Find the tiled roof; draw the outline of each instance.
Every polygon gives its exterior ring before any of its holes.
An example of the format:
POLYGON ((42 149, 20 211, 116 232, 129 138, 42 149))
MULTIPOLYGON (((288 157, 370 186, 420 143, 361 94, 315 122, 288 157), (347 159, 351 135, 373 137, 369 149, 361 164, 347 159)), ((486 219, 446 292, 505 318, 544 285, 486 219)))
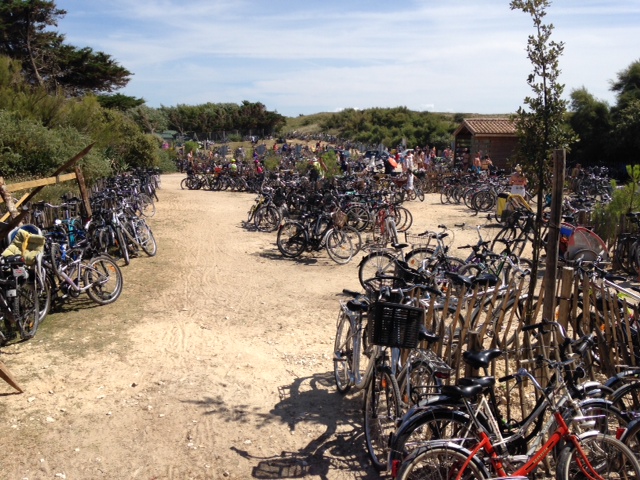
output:
POLYGON ((472 135, 515 135, 516 133, 515 122, 508 118, 470 118, 464 120, 462 125, 457 129, 456 134, 465 126, 472 135))

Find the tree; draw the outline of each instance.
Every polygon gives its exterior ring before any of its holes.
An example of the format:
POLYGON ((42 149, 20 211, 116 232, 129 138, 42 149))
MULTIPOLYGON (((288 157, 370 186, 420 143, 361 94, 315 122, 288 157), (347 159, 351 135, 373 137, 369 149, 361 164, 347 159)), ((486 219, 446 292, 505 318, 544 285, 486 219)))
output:
POLYGON ((108 95, 97 95, 97 98, 101 106, 105 108, 116 109, 122 111, 126 111, 143 105, 146 101, 142 98, 138 98, 118 93, 114 94, 108 95))
POLYGON ((610 139, 612 131, 611 111, 608 103, 595 99, 584 87, 571 91, 571 96, 569 123, 579 139, 570 152, 571 163, 579 163, 583 165, 597 165, 602 163, 609 164, 612 145, 610 139))
MULTIPOLYGON (((527 302, 527 323, 531 323, 533 312, 533 301, 536 285, 538 265, 540 256, 543 204, 542 199, 549 184, 548 175, 554 149, 565 148, 571 143, 572 137, 563 126, 568 101, 561 99, 564 88, 558 81, 560 73, 559 59, 564 49, 564 43, 550 40, 554 28, 552 24, 544 24, 543 20, 546 15, 546 9, 550 4, 549 0, 512 0, 509 7, 513 10, 518 9, 529 14, 533 20, 535 35, 528 36, 527 55, 533 66, 533 70, 526 80, 535 95, 525 97, 524 102, 528 109, 522 107, 518 109, 515 121, 519 142, 518 156, 526 161, 526 165, 535 172, 537 179, 537 214, 533 250, 533 264, 527 302)), ((550 239, 547 252, 553 247, 550 239)), ((549 313, 545 307, 545 314, 549 313)))
POLYGON ((617 101, 616 110, 623 110, 632 100, 640 100, 640 60, 635 60, 630 66, 618 73, 618 79, 614 81, 611 81, 611 90, 617 93, 617 101))
POLYGON ((52 0, 4 0, 0 5, 0 53, 21 62, 24 76, 30 84, 42 87, 53 93, 59 88, 68 96, 79 96, 89 93, 109 92, 127 85, 131 73, 104 52, 95 52, 89 47, 80 48, 64 43, 65 36, 50 28, 57 26, 58 20, 66 14, 66 10, 58 9, 52 0))
POLYGON ((168 126, 168 121, 162 110, 149 107, 145 105, 141 105, 127 111, 128 115, 137 123, 144 132, 151 134, 155 134, 166 130, 168 126))

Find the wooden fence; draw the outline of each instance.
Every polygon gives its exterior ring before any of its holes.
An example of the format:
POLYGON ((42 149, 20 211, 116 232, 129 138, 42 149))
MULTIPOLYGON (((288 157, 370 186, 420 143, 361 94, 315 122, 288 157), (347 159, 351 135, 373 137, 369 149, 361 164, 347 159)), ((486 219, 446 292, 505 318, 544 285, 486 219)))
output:
MULTIPOLYGON (((550 326, 548 335, 540 335, 535 331, 522 331, 527 313, 526 302, 519 303, 512 299, 525 293, 525 284, 522 280, 509 285, 510 295, 501 297, 497 290, 487 292, 478 288, 470 295, 458 297, 448 296, 443 306, 435 308, 435 298, 426 313, 426 325, 438 334, 441 340, 433 348, 456 372, 448 381, 453 384, 460 377, 475 374, 462 360, 462 352, 494 348, 500 348, 504 353, 490 363, 489 374, 498 378, 512 374, 523 367, 530 371, 542 385, 547 384, 549 369, 536 360, 539 355, 558 360, 562 340, 550 326)), ((604 279, 593 279, 570 267, 565 267, 556 286, 555 318, 550 319, 558 322, 565 328, 569 338, 576 339, 590 332, 595 332, 596 357, 586 361, 583 366, 589 378, 603 381, 621 371, 640 365, 640 339, 638 335, 636 319, 640 313, 640 294, 629 285, 621 286, 604 279)), ((507 412, 518 412, 514 418, 526 415, 537 395, 526 383, 509 382, 497 385, 504 400, 507 412)), ((532 323, 540 323, 545 286, 539 284, 539 294, 533 303, 532 323)))

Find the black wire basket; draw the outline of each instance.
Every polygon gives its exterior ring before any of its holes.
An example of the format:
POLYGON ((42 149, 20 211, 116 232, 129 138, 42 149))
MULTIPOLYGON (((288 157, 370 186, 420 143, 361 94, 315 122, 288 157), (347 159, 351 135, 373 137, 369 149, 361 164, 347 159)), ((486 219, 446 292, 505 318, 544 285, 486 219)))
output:
POLYGON ((424 309, 422 308, 388 302, 376 302, 373 307, 373 324, 369 331, 371 344, 395 348, 405 348, 409 349, 417 347, 419 342, 419 328, 423 321, 424 309))

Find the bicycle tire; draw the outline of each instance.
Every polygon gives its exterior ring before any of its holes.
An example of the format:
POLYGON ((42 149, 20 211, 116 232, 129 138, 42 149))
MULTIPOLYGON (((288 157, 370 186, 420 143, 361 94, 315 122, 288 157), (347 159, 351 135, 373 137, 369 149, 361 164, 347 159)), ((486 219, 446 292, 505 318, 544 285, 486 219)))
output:
POLYGON ((390 439, 390 462, 402 461, 414 452, 434 441, 448 441, 470 449, 474 447, 479 441, 474 425, 467 413, 449 406, 443 406, 439 405, 420 410, 415 410, 412 415, 404 417, 402 423, 390 439), (455 441, 451 439, 460 439, 455 441))
POLYGON ((188 177, 185 177, 185 178, 181 180, 180 185, 181 189, 188 189, 188 177))
POLYGON ((411 226, 413 222, 413 217, 410 211, 404 207, 400 206, 395 206, 395 213, 394 217, 396 222, 396 230, 399 232, 404 232, 408 231, 411 226))
POLYGON ((20 332, 20 337, 24 340, 32 338, 36 333, 42 318, 41 311, 39 305, 39 297, 35 277, 27 280, 24 284, 20 285, 16 288, 16 293, 15 304, 17 308, 14 307, 13 312, 16 317, 20 332))
POLYGON ((366 389, 364 407, 364 431, 368 454, 375 469, 379 471, 387 470, 389 447, 388 439, 395 429, 396 419, 400 418, 400 394, 396 379, 389 367, 377 365, 374 370, 373 375, 366 389))
POLYGON ((387 251, 380 250, 371 252, 363 257, 359 265, 358 272, 358 276, 361 286, 365 288, 365 281, 382 275, 385 276, 391 276, 395 274, 395 257, 387 251))
POLYGON ((427 361, 420 359, 416 359, 404 366, 398 375, 397 381, 402 401, 402 407, 405 409, 417 404, 420 399, 428 393, 435 393, 436 389, 440 387, 440 382, 437 381, 431 366, 427 361))
POLYGON ((347 216, 347 224, 352 226, 360 232, 366 231, 370 226, 372 222, 371 215, 368 209, 361 205, 354 205, 346 209, 345 213, 347 216))
MULTIPOLYGON (((631 450, 623 443, 612 436, 596 432, 588 432, 578 437, 580 445, 589 463, 597 473, 597 478, 602 478, 603 480, 624 478, 629 479, 640 479, 640 465, 631 450)), ((556 476, 557 480, 578 480, 593 478, 593 473, 589 469, 585 475, 580 467, 580 456, 574 444, 570 443, 561 450, 557 463, 556 476)))
POLYGON ((137 233, 136 237, 141 248, 147 256, 154 257, 157 253, 157 243, 155 238, 150 228, 147 223, 143 221, 139 221, 136 225, 136 229, 137 233))
POLYGON ((340 312, 338 317, 336 333, 334 344, 334 355, 333 359, 334 365, 334 378, 336 383, 336 387, 339 393, 346 394, 351 388, 353 384, 354 364, 354 334, 351 327, 351 321, 341 306, 340 312))
POLYGON ((263 205, 255 211, 254 222, 256 229, 262 232, 272 232, 277 230, 281 220, 281 216, 279 210, 273 205, 263 205))
POLYGON ((406 262, 412 269, 417 270, 423 266, 423 261, 432 258, 433 252, 434 254, 434 249, 430 247, 416 247, 407 253, 405 260, 406 262))
POLYGON ((106 305, 115 302, 119 297, 122 291, 123 285, 123 277, 120 269, 114 261, 110 257, 104 256, 98 256, 93 258, 84 266, 83 279, 86 285, 93 284, 87 291, 88 296, 95 302, 101 305, 106 305))
POLYGON ((156 207, 153 198, 146 194, 142 193, 138 196, 137 202, 138 210, 141 216, 148 218, 153 217, 156 212, 156 207))
POLYGON ((304 226, 298 222, 288 221, 281 226, 278 231, 276 243, 278 248, 282 255, 288 258, 294 258, 300 256, 305 250, 307 246, 307 239, 304 226))
POLYGON ((417 187, 416 186, 415 191, 417 199, 421 202, 424 202, 425 198, 425 194, 423 190, 421 188, 417 187))
POLYGON ((612 393, 609 398, 615 407, 624 412, 635 412, 640 411, 640 380, 635 380, 621 386, 612 393))
POLYGON ((463 472, 461 469, 471 455, 471 451, 452 443, 437 442, 436 444, 423 447, 415 452, 403 462, 398 472, 397 480, 437 480, 448 479, 475 480, 490 479, 491 475, 478 457, 473 456, 463 472))
POLYGON ((336 263, 341 265, 346 264, 352 259, 356 252, 355 248, 349 235, 341 230, 331 229, 327 234, 325 248, 330 258, 336 263))

